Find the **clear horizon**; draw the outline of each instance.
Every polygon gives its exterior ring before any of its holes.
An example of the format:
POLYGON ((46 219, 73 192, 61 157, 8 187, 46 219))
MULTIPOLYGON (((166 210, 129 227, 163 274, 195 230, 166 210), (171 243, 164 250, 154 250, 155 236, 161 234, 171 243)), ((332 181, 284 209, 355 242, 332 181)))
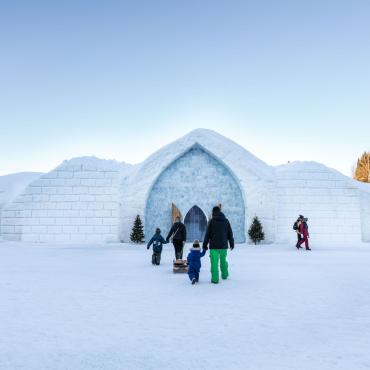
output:
POLYGON ((68 1, 61 3, 16 1, 0 3, 0 23, 2 54, 0 61, 0 175, 26 171, 48 172, 65 160, 81 156, 92 156, 138 164, 163 146, 197 128, 211 129, 233 140, 271 166, 298 160, 320 162, 350 176, 358 158, 365 151, 370 151, 370 3, 366 1, 312 1, 308 2, 282 1, 191 1, 168 2, 161 0, 155 3, 148 1, 109 1, 102 3, 95 1, 68 1))

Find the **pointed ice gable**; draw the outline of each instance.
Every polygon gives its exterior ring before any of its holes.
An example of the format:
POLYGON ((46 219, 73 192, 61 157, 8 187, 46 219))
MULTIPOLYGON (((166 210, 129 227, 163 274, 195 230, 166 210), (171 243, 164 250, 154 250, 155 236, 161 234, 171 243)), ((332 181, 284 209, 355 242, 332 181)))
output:
POLYGON ((142 164, 137 166, 135 180, 139 180, 136 176, 140 176, 143 171, 148 175, 153 175, 154 178, 167 166, 188 150, 194 145, 198 144, 211 153, 231 168, 237 177, 243 179, 243 172, 253 173, 255 176, 260 177, 273 179, 273 168, 261 160, 256 157, 240 145, 229 139, 211 130, 205 129, 196 129, 183 137, 171 143, 157 151, 145 160, 142 164))
POLYGON ((129 232, 126 225, 130 225, 133 217, 137 214, 144 214, 146 202, 152 186, 164 170, 194 147, 198 146, 223 164, 233 174, 239 185, 248 208, 246 224, 250 224, 250 219, 258 213, 259 217, 263 220, 266 228, 267 240, 272 240, 273 236, 274 213, 273 186, 275 179, 274 169, 231 140, 213 131, 204 129, 197 129, 154 153, 145 161, 134 169, 131 175, 126 177, 121 185, 122 193, 122 229, 121 236, 125 241, 129 232))

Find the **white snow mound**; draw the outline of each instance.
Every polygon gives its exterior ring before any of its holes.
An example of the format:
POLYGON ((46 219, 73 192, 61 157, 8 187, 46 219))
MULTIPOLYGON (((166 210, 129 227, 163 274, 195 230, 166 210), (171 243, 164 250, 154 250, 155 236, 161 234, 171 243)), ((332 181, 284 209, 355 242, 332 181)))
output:
POLYGON ((10 202, 23 192, 23 191, 30 183, 39 178, 44 174, 35 172, 23 172, 2 176, 0 176, 0 209, 6 204, 10 202))

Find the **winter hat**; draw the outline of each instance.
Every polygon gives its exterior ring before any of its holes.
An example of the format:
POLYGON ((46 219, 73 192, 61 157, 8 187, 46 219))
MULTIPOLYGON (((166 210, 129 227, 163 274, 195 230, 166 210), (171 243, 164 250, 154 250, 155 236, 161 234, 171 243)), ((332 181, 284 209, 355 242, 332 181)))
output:
POLYGON ((297 219, 302 220, 304 219, 304 216, 303 215, 299 215, 299 218, 297 219))
POLYGON ((194 240, 193 245, 194 248, 200 248, 200 244, 199 240, 194 240))
POLYGON ((161 233, 161 229, 160 228, 156 228, 156 234, 160 234, 161 233))

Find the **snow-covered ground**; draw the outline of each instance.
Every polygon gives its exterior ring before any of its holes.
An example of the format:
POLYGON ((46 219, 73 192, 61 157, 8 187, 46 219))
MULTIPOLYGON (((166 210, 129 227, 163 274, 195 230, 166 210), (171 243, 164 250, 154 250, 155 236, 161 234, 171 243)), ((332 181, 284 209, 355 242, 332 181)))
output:
POLYGON ((171 271, 172 249, 166 246, 161 267, 154 267, 149 263, 151 252, 144 247, 114 244, 89 246, 33 245, 2 242, 0 246, 0 369, 54 369, 283 369, 357 370, 370 368, 370 245, 320 247, 310 252, 298 251, 283 245, 253 247, 239 246, 229 255, 231 278, 216 286, 210 284, 208 253, 205 258, 199 286, 191 286, 186 275, 174 275, 171 271))

